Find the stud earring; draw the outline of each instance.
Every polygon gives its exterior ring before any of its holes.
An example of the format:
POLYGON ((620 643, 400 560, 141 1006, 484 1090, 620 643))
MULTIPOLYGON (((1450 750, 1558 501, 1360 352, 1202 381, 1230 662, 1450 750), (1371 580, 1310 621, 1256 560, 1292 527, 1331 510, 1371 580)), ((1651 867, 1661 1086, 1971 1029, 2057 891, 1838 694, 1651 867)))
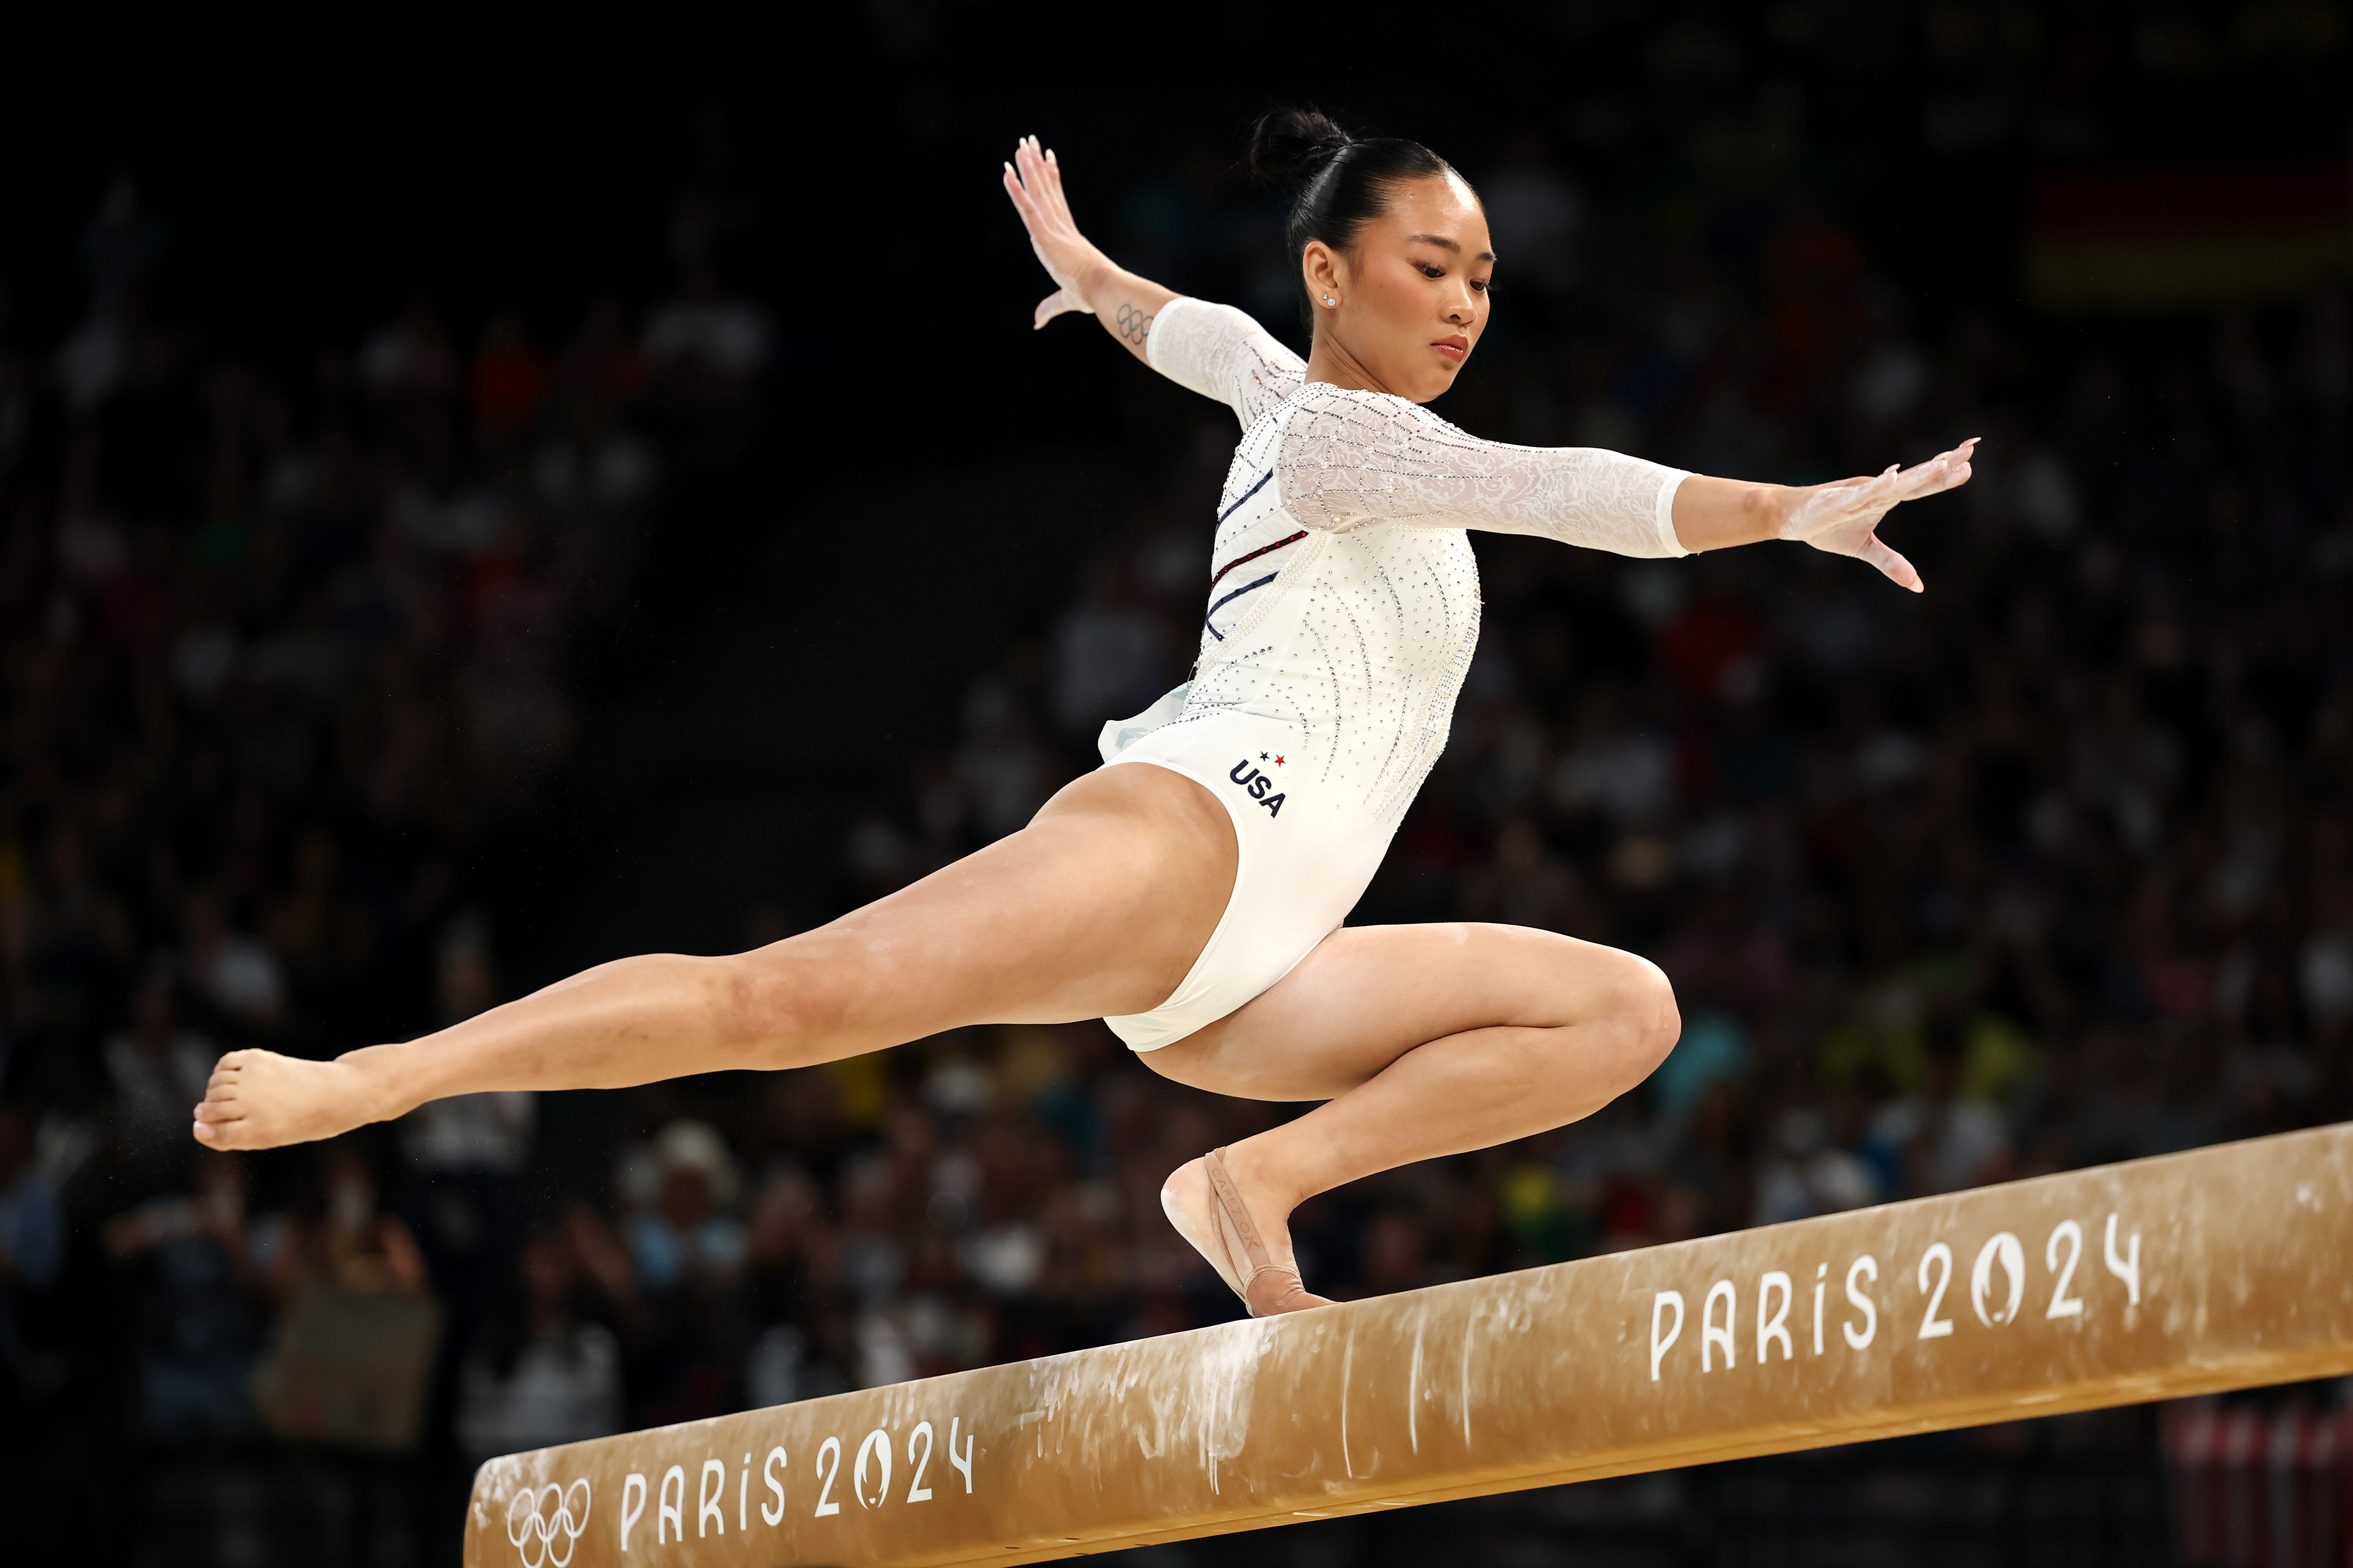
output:
POLYGON ((1331 296, 1326 295, 1323 297, 1323 302, 1328 306, 1332 305, 1334 302, 1331 296))

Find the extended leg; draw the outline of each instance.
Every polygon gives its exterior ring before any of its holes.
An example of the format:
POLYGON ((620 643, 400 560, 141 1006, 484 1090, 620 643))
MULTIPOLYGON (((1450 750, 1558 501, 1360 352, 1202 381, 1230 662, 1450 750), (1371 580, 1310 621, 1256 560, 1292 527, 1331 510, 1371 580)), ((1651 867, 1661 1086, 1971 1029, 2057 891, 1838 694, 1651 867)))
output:
MULTIPOLYGON (((1278 1258, 1290 1258, 1286 1217, 1298 1202, 1351 1180, 1416 1161, 1505 1142, 1583 1118, 1642 1080, 1672 1047, 1681 1026, 1668 983, 1655 966, 1634 955, 1551 933, 1489 924, 1349 928, 1335 933, 1275 987, 1220 1023, 1143 1058, 1167 1077, 1200 1089, 1248 1098, 1326 1100, 1309 1114, 1231 1146, 1224 1161, 1278 1258)), ((1197 1160, 1170 1177, 1171 1200, 1207 1235, 1210 1227, 1207 1176, 1197 1160)))
POLYGON ((248 1050, 225 1056, 196 1113, 195 1136, 214 1148, 259 1148, 329 1136, 447 1095, 495 1089, 611 1088, 725 1068, 795 1067, 839 1058, 976 1022, 1058 1022, 1151 1009, 1176 989, 1217 924, 1232 888, 1236 857, 1231 818, 1200 785, 1159 767, 1129 764, 1090 773, 1062 791, 1025 830, 829 925, 750 953, 718 959, 652 954, 609 963, 413 1043, 367 1047, 322 1064, 248 1050))

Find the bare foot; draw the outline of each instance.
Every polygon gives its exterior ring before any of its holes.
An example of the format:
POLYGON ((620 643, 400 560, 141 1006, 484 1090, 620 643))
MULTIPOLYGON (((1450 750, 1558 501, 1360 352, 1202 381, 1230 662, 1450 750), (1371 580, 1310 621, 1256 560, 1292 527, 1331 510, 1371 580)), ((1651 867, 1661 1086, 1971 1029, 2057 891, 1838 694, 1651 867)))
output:
POLYGON ((1255 1175, 1244 1152, 1229 1149, 1217 1152, 1233 1185, 1226 1204, 1217 1202, 1206 1157, 1187 1163, 1167 1178, 1161 1194, 1165 1212, 1180 1236, 1201 1253, 1257 1318, 1334 1303, 1307 1292, 1301 1281, 1287 1226, 1290 1206, 1255 1175), (1254 1233, 1261 1256, 1254 1259, 1245 1225, 1254 1233), (1234 1215, 1235 1198, 1245 1214, 1234 1215))
POLYGON ((232 1051, 221 1058, 208 1081, 205 1100, 195 1108, 194 1135, 198 1142, 216 1150, 254 1150, 331 1138, 377 1118, 364 1098, 353 1070, 343 1063, 304 1060, 259 1049, 232 1051))

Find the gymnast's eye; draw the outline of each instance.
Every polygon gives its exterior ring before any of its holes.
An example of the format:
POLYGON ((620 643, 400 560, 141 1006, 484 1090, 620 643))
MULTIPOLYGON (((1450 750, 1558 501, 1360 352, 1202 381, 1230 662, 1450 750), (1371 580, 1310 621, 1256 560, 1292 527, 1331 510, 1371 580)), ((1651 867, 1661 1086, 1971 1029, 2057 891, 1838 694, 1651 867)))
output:
POLYGON ((1473 279, 1470 280, 1470 286, 1475 292, 1492 294, 1493 287, 1492 279, 1473 279))
POLYGON ((1418 266, 1426 277, 1433 279, 1441 279, 1446 275, 1443 268, 1430 263, 1419 263, 1418 266))

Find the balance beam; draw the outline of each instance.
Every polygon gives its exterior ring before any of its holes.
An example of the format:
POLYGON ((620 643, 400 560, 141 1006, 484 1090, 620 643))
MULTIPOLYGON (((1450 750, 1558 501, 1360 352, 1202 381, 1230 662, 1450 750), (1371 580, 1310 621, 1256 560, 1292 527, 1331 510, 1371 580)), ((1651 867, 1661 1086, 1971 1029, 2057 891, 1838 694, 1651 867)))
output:
POLYGON ((1482 1494, 2353 1372, 2353 1123, 1959 1193, 959 1373, 497 1458, 479 1470, 465 1527, 468 1568, 1019 1563, 1482 1494))

